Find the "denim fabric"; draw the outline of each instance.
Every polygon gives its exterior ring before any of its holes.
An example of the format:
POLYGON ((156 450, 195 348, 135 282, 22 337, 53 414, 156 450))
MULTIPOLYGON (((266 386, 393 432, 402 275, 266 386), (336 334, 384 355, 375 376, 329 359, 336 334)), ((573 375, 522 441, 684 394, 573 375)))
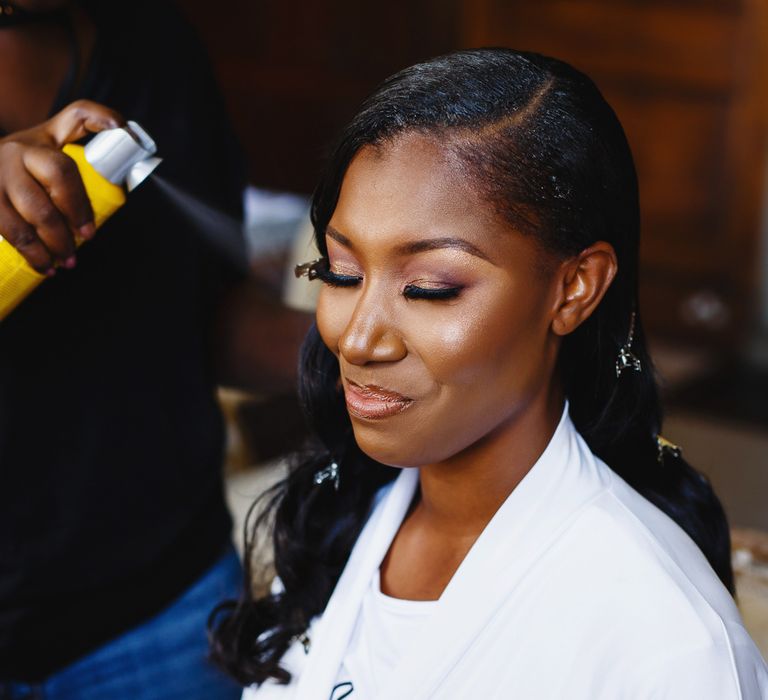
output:
POLYGON ((224 599, 237 597, 242 585, 241 566, 236 553, 231 548, 217 563, 165 610, 141 625, 127 632, 50 677, 43 684, 0 683, 0 700, 234 700, 240 697, 242 689, 207 662, 208 644, 206 630, 207 618, 213 608, 224 599))

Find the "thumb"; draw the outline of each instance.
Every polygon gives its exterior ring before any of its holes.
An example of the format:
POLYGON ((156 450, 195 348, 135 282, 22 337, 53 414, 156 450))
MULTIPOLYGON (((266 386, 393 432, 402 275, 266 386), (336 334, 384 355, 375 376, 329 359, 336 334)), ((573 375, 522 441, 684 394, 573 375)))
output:
POLYGON ((101 104, 87 100, 79 100, 72 103, 51 118, 45 125, 47 134, 54 143, 59 148, 65 144, 79 140, 89 133, 95 133, 106 129, 119 127, 124 125, 125 121, 119 113, 101 104))

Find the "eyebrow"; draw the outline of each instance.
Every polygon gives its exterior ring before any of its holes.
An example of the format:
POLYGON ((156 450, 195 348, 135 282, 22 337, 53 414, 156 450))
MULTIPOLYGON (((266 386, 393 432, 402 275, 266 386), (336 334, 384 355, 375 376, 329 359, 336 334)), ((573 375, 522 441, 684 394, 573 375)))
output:
MULTIPOLYGON (((490 262, 490 258, 475 245, 463 239, 454 237, 436 237, 409 242, 396 247, 395 252, 402 255, 411 254, 440 249, 457 249, 490 262)), ((350 239, 328 224, 326 234, 344 246, 354 250, 354 246, 350 239)))

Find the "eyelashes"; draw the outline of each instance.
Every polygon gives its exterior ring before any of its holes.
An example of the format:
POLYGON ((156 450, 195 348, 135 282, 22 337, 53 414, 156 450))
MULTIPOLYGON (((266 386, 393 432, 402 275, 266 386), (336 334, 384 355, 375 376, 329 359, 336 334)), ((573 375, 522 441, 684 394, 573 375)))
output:
POLYGON ((403 294, 406 298, 413 299, 438 300, 446 300, 456 298, 460 293, 463 287, 435 288, 424 288, 411 284, 407 284, 404 289, 403 294))
MULTIPOLYGON (((334 287, 348 288, 357 286, 362 280, 362 276, 339 274, 331 271, 328 258, 323 257, 312 264, 309 273, 310 280, 316 278, 328 285, 334 287)), ((461 286, 438 288, 430 288, 420 287, 414 284, 406 284, 403 290, 403 296, 408 299, 421 300, 447 300, 457 298, 462 290, 461 286)))
POLYGON ((326 284, 335 287, 353 287, 362 281, 362 277, 358 276, 344 275, 332 272, 329 265, 329 261, 327 257, 323 257, 313 263, 309 270, 309 279, 319 279, 326 284))

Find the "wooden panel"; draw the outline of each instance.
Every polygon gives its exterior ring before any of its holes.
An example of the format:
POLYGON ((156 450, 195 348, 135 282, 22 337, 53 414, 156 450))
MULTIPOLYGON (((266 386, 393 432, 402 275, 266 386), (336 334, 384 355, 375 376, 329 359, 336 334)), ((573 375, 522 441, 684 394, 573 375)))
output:
POLYGON ((236 128, 248 156, 252 182, 265 187, 312 192, 330 143, 366 96, 383 78, 407 65, 458 47, 458 4, 453 0, 391 0, 386 3, 362 3, 351 0, 328 0, 285 3, 278 0, 236 0, 227 4, 226 11, 213 11, 210 3, 199 0, 179 0, 179 4, 197 28, 212 55, 236 128))
POLYGON ((506 0, 467 0, 463 1, 464 45, 506 45, 557 56, 585 71, 596 81, 623 123, 635 156, 640 179, 643 226, 641 294, 646 318, 655 333, 727 347, 745 337, 755 312, 759 272, 756 268, 767 147, 768 99, 764 72, 768 40, 767 5, 760 0, 677 0, 672 2, 628 0, 544 0, 533 4, 506 0))
POLYGON ((621 0, 610 2, 603 0, 553 0, 543 3, 528 3, 481 0, 466 3, 467 45, 507 45, 537 51, 566 59, 591 76, 652 84, 678 84, 687 88, 726 89, 731 85, 732 64, 738 48, 734 41, 740 17, 713 9, 710 3, 688 3, 686 7, 621 0), (480 20, 474 20, 475 6, 488 5, 480 20))
POLYGON ((648 260, 655 260, 661 264, 666 260, 677 261, 683 252, 697 258, 697 265, 702 264, 701 253, 709 257, 720 243, 720 233, 724 224, 724 211, 726 207, 726 174, 721 167, 726 158, 726 144, 724 136, 727 105, 720 100, 708 99, 683 99, 661 94, 640 95, 623 93, 608 97, 618 114, 629 136, 638 171, 641 175, 641 202, 649 238, 648 248, 644 250, 648 260))

